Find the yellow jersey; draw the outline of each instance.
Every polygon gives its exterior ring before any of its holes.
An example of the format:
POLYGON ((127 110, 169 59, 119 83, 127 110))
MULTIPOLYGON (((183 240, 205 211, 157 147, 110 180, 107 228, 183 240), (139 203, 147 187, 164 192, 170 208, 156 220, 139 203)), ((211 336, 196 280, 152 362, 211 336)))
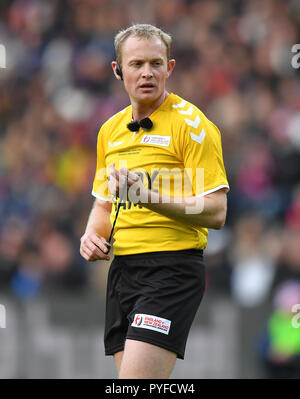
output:
MULTIPOLYGON (((95 197, 104 201, 112 201, 111 223, 113 223, 117 207, 118 201, 110 195, 108 188, 109 165, 114 162, 116 170, 124 167, 138 174, 147 188, 171 197, 194 196, 203 196, 223 188, 229 189, 222 157, 221 135, 218 129, 197 107, 171 92, 166 99, 149 117, 153 123, 151 130, 145 131, 141 128, 136 132, 132 132, 127 128, 127 124, 132 121, 132 109, 131 105, 114 115, 102 125, 98 135, 97 146, 97 167, 92 192, 95 197)), ((208 229, 187 225, 169 218, 133 202, 128 198, 121 202, 120 209, 114 232, 114 255, 123 255, 162 251, 173 251, 187 249, 205 249, 207 242, 208 229)))

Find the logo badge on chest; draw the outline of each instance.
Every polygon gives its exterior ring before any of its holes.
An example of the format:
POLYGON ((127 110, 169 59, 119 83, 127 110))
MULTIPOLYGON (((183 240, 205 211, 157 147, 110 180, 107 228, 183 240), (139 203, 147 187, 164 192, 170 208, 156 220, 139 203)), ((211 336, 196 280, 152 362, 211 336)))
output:
POLYGON ((153 145, 167 147, 169 147, 170 146, 171 136, 152 135, 146 134, 145 135, 144 134, 140 143, 142 144, 151 145, 153 145))

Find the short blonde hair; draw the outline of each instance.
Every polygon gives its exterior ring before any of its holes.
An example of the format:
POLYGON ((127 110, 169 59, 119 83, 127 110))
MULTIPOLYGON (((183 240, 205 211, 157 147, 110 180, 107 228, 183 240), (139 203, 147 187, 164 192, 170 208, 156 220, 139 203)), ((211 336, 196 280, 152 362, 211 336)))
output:
POLYGON ((120 66, 122 65, 121 53, 122 47, 127 38, 131 37, 136 37, 146 39, 150 39, 155 36, 159 38, 166 46, 166 50, 167 60, 171 59, 170 58, 170 49, 172 38, 170 34, 164 32, 160 29, 152 25, 148 24, 135 24, 125 29, 120 31, 119 31, 115 37, 114 42, 115 49, 116 55, 116 59, 120 66))

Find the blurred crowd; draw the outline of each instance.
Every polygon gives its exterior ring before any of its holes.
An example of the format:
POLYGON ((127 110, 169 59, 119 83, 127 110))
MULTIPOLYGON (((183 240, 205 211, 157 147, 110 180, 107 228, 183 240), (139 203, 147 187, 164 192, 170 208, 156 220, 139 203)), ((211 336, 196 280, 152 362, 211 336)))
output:
POLYGON ((300 41, 300 3, 296 0, 229 0, 225 2, 218 0, 131 0, 0 0, 0 43, 5 45, 7 52, 7 67, 0 70, 0 287, 22 300, 35 297, 41 290, 53 287, 64 290, 105 289, 105 275, 108 266, 104 261, 89 265, 79 255, 79 244, 93 200, 90 194, 96 165, 96 144, 97 134, 102 123, 130 103, 122 85, 113 76, 110 63, 114 58, 113 37, 119 30, 133 23, 153 23, 173 35, 172 57, 178 62, 167 88, 197 105, 219 128, 222 133, 224 159, 230 185, 226 228, 211 232, 206 253, 208 268, 207 289, 230 296, 241 306, 254 307, 276 296, 284 283, 296 284, 299 293, 300 270, 300 70, 292 67, 292 46, 300 41))

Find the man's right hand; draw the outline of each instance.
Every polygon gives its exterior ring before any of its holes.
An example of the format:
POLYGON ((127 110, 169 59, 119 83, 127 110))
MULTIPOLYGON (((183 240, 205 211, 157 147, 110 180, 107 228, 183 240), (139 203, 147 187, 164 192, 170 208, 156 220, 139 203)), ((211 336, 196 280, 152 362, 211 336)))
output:
POLYGON ((105 245, 106 241, 104 238, 95 233, 85 233, 81 238, 80 253, 83 257, 85 259, 88 261, 106 260, 110 260, 110 256, 108 254, 109 251, 105 245))

